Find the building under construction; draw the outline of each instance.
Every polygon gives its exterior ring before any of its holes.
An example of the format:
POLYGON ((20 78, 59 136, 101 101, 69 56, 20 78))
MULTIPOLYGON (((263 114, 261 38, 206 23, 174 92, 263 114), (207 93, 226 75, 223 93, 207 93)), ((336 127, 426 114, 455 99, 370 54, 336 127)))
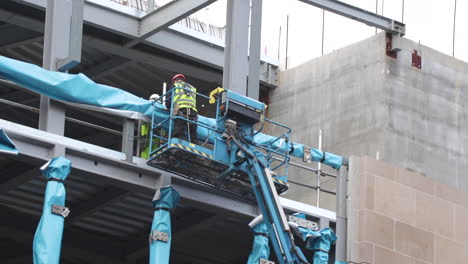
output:
POLYGON ((1 263, 252 263, 376 263, 440 264, 468 262, 468 139, 468 64, 404 38, 406 24, 335 0, 299 0, 309 4, 382 30, 379 34, 292 68, 281 70, 278 60, 261 54, 262 1, 227 0, 226 29, 203 23, 189 16, 212 4, 214 0, 178 0, 159 6, 153 1, 72 0, 7 0, 0 3, 0 152, 0 257, 1 263), (181 124, 184 136, 177 136, 176 127, 181 124), (190 112, 180 110, 191 108, 197 118, 188 117, 190 112))

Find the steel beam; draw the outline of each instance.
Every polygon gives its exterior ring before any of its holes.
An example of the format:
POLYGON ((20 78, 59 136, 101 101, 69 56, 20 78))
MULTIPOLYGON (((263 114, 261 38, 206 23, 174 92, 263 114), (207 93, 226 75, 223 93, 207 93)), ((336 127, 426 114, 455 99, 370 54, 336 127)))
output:
POLYGON ((250 1, 240 0, 228 0, 227 4, 226 35, 224 58, 223 79, 223 87, 226 89, 232 90, 242 95, 247 95, 248 56, 248 34, 250 11, 249 9, 250 1))
POLYGON ((72 225, 80 221, 80 219, 83 219, 104 208, 108 205, 112 203, 116 202, 126 196, 130 192, 120 189, 114 188, 110 188, 103 191, 98 191, 96 196, 89 200, 84 202, 80 202, 80 204, 75 207, 72 206, 73 213, 70 214, 70 217, 67 218, 67 224, 72 225))
POLYGON ((160 7, 154 11, 148 14, 141 18, 140 25, 140 30, 138 38, 135 39, 124 45, 126 47, 130 47, 134 46, 150 36, 164 29, 180 20, 201 9, 207 6, 216 1, 217 0, 179 0, 170 2, 160 7))
POLYGON ((43 37, 36 32, 29 30, 25 28, 19 28, 13 24, 5 24, 0 29, 0 33, 3 37, 0 40, 0 50, 4 50, 10 48, 14 48, 26 44, 33 42, 39 41, 43 37))
MULTIPOLYGON (((123 249, 123 244, 116 242, 111 239, 105 239, 100 236, 73 228, 67 226, 65 229, 64 241, 62 245, 62 255, 68 255, 79 256, 90 263, 121 263, 118 255, 104 255, 103 251, 111 254, 113 246, 115 252, 123 249), (100 249, 95 251, 92 249, 100 249)), ((0 225, 0 238, 7 238, 20 243, 29 248, 34 236, 34 228, 39 220, 39 219, 33 216, 19 212, 4 205, 0 205, 0 209, 2 212, 2 221, 3 225, 0 225)))
POLYGON ((0 184, 0 193, 7 193, 11 190, 20 185, 24 184, 24 183, 29 181, 35 177, 39 176, 41 174, 38 168, 34 168, 18 175, 11 175, 10 179, 0 184))
POLYGON ((51 157, 51 150, 58 145, 63 146, 65 150, 65 157, 72 161, 74 174, 92 174, 95 180, 104 181, 119 188, 131 191, 143 191, 154 190, 161 174, 169 175, 172 179, 172 185, 181 195, 183 201, 196 207, 209 208, 217 212, 233 213, 237 215, 254 216, 258 213, 254 203, 220 192, 210 188, 146 165, 146 160, 134 156, 133 163, 128 163, 124 153, 119 152, 97 146, 24 126, 0 119, 0 125, 15 143, 20 151, 21 157, 25 160, 31 159, 36 162, 47 162, 51 157))
POLYGON ((300 1, 323 9, 330 12, 355 20, 366 24, 373 27, 376 27, 385 31, 401 36, 405 35, 405 24, 383 16, 374 13, 336 0, 298 0, 300 1))
MULTIPOLYGON (((174 72, 188 72, 200 79, 212 82, 221 82, 221 71, 212 70, 202 67, 198 67, 150 53, 126 48, 118 44, 102 40, 94 37, 84 36, 84 45, 98 50, 105 53, 125 58, 131 60, 152 65, 159 68, 174 72)), ((0 21, 3 21, 14 24, 21 27, 29 28, 41 33, 44 31, 44 22, 26 17, 0 9, 0 21)), ((187 48, 188 42, 183 45, 174 43, 174 45, 179 51, 187 48)), ((206 52, 208 52, 215 57, 219 55, 215 52, 211 51, 207 48, 206 52)), ((212 61, 217 61, 214 57, 212 61)))
POLYGON ((256 100, 260 99, 259 98, 260 85, 259 83, 260 69, 259 65, 260 65, 261 39, 262 8, 262 0, 253 0, 252 3, 250 18, 251 23, 250 32, 249 60, 248 83, 247 92, 247 96, 256 100))
POLYGON ((219 82, 221 79, 221 73, 216 71, 195 66, 185 63, 177 61, 153 54, 132 49, 128 49, 116 44, 91 37, 85 37, 87 45, 104 52, 123 57, 127 59, 149 64, 161 69, 163 69, 174 72, 186 72, 193 76, 202 80, 205 80, 213 82, 219 82))
MULTIPOLYGON (((71 160, 74 174, 86 174, 89 178, 90 174, 95 181, 103 182, 130 191, 154 191, 159 181, 160 174, 171 176, 173 188, 179 192, 183 202, 198 208, 216 213, 231 214, 241 217, 255 217, 259 212, 255 203, 186 179, 147 165, 146 160, 133 156, 133 163, 126 162, 124 153, 116 151, 79 141, 0 119, 0 126, 15 143, 20 151, 20 158, 25 161, 31 160, 35 164, 45 162, 51 159, 51 150, 57 146, 62 146, 65 150, 65 157, 71 160)), ((283 207, 289 210, 319 217, 324 217, 335 221, 335 213, 284 198, 279 198, 283 207)))
MULTIPOLYGON (((210 67, 219 70, 223 69, 224 61, 224 42, 221 40, 200 32, 195 31, 178 24, 174 24, 167 29, 165 29, 147 38, 143 43, 151 46, 156 47, 210 67)), ((84 14, 84 23, 131 39, 139 38, 138 32, 139 20, 147 14, 144 12, 105 0, 87 0, 85 3, 84 14)), ((39 32, 44 29, 35 20, 0 9, 0 20, 19 25, 39 32)), ((271 67, 262 66, 262 71, 260 78, 262 84, 273 87, 278 85, 276 79, 270 77, 275 76, 278 69, 278 63, 276 60, 266 56, 261 56, 261 61, 262 65, 270 65, 271 67), (274 74, 264 72, 263 70, 269 70, 274 72, 274 74)), ((158 60, 153 58, 159 56, 154 56, 146 59, 147 62, 160 67, 164 65, 169 71, 193 73, 190 70, 183 67, 183 63, 178 63, 165 58, 158 60), (175 70, 169 69, 173 66, 181 67, 175 70), (166 66, 166 61, 171 64, 166 66)), ((46 4, 46 0, 15 0, 15 2, 41 9, 45 9, 46 4)), ((192 74, 195 76, 203 76, 198 74, 201 71, 208 71, 199 66, 197 71, 192 74)), ((206 80, 213 82, 213 78, 206 80)), ((196 68, 194 66, 186 65, 192 68, 196 68)), ((90 39, 85 39, 86 44, 90 39)), ((102 45, 112 44, 108 42, 102 45)), ((219 74, 215 73, 219 76, 215 77, 220 79, 219 74)))
POLYGON ((132 62, 133 61, 117 56, 115 56, 103 62, 102 62, 83 72, 85 75, 93 79, 97 79, 105 75, 113 72, 127 66, 128 64, 132 62))

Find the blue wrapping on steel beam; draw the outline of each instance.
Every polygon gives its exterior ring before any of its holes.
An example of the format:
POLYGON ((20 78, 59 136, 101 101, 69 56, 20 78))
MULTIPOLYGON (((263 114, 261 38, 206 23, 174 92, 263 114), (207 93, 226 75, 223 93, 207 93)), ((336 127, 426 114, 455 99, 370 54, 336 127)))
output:
POLYGON ((149 256, 150 260, 150 264, 169 264, 171 242, 172 240, 170 211, 168 210, 175 208, 181 196, 172 187, 168 186, 158 190, 153 201, 153 205, 155 208, 154 216, 151 229, 150 238, 150 252, 149 256), (167 240, 155 238, 157 237, 152 235, 158 232, 160 232, 167 235, 167 240))
POLYGON ((260 263, 260 260, 263 259, 268 260, 269 258, 270 253, 268 233, 268 229, 265 223, 263 221, 258 224, 251 229, 254 233, 254 239, 251 253, 250 253, 247 264, 256 264, 260 263))
POLYGON ((320 236, 307 241, 306 248, 311 250, 315 250, 313 261, 314 264, 328 264, 329 256, 329 252, 332 246, 337 238, 333 231, 329 228, 324 228, 319 232, 320 236))
POLYGON ((0 153, 4 153, 14 155, 18 155, 19 151, 17 149, 15 144, 14 143, 0 127, 0 153))
MULTIPOLYGON (((0 56, 0 76, 20 85, 35 92, 45 95, 54 99, 70 103, 80 104, 81 107, 90 108, 94 110, 108 112, 135 119, 139 119, 147 122, 151 120, 152 113, 155 112, 155 122, 161 122, 169 117, 169 113, 164 105, 158 103, 154 103, 155 109, 152 102, 119 89, 109 86, 95 83, 83 74, 71 74, 49 71, 35 65, 0 56)), ((258 133, 254 138, 255 143, 260 145, 267 146, 281 151, 288 152, 293 156, 300 158, 304 158, 304 152, 310 148, 308 147, 302 144, 291 142, 287 143, 272 136, 261 133, 258 133)), ((339 170, 343 163, 343 158, 339 156, 311 148, 311 160, 321 162, 339 170)), ((199 139, 204 141, 208 138, 209 142, 214 142, 214 136, 211 130, 199 125, 197 128, 197 135, 199 139)), ((203 123, 212 128, 216 128, 216 120, 199 115, 198 122, 203 123)))
POLYGON ((152 107, 151 102, 116 88, 107 85, 97 84, 83 74, 69 74, 60 72, 48 71, 35 65, 0 56, 0 76, 33 91, 47 96, 54 99, 63 101, 107 108, 130 114, 135 113, 139 113, 151 117, 152 107))
POLYGON ((71 169, 71 162, 67 159, 63 157, 56 157, 41 167, 41 171, 48 181, 46 187, 43 212, 33 240, 33 259, 35 264, 58 264, 60 261, 60 255, 65 215, 60 215, 52 213, 52 207, 55 205, 64 208, 66 192, 63 182, 69 174, 71 169))

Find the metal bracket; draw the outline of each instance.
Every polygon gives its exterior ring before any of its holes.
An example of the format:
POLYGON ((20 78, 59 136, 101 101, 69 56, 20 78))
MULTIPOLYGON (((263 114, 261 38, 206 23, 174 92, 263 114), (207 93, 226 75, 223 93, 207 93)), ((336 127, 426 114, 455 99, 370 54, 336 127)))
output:
POLYGON ((149 242, 152 243, 155 241, 159 241, 166 242, 166 244, 169 240, 169 236, 168 233, 157 231, 159 230, 154 230, 150 233, 149 242))
POLYGON ((416 68, 421 69, 421 62, 422 60, 420 55, 419 55, 417 50, 413 50, 412 57, 412 66, 416 68))
POLYGON ((311 163, 311 149, 307 147, 304 146, 304 150, 303 153, 304 151, 303 161, 307 163, 311 163))
POLYGON ((54 214, 59 215, 65 218, 69 215, 70 211, 68 207, 61 206, 59 205, 53 204, 51 208, 51 213, 54 214))
POLYGON ((397 58, 397 54, 402 50, 401 47, 401 38, 398 36, 396 36, 391 33, 386 33, 386 55, 393 58, 397 58))
POLYGON ((266 260, 264 259, 260 259, 259 264, 276 264, 272 261, 266 260))
POLYGON ((289 216, 289 221, 295 223, 299 226, 308 229, 313 230, 315 231, 319 229, 319 227, 317 223, 312 221, 297 217, 290 215, 289 216))

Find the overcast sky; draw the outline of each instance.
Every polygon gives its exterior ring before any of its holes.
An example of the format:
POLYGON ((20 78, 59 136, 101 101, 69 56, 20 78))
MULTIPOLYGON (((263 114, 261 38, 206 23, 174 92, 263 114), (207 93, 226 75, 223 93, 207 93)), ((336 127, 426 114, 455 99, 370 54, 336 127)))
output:
MULTIPOLYGON (((285 40, 286 18, 289 14, 289 48, 290 66, 294 66, 321 55, 322 49, 322 10, 296 0, 263 0, 262 47, 262 52, 272 57, 278 57, 279 30, 281 26, 282 35, 280 57, 284 60, 285 52, 285 40)), ((406 38, 407 38, 452 56, 452 38, 455 0, 404 0, 405 5, 403 21, 407 28, 406 38)), ((358 22, 327 12, 325 12, 325 27, 324 50, 325 54, 371 36, 375 34, 375 29, 358 22)), ((468 0, 457 0, 455 57, 468 62, 468 0)), ((402 6, 403 0, 343 0, 345 2, 370 11, 375 12, 377 3, 378 13, 396 20, 402 21, 402 6)), ((219 26, 225 26, 226 0, 220 0, 200 11, 196 15, 200 20, 219 26)))

